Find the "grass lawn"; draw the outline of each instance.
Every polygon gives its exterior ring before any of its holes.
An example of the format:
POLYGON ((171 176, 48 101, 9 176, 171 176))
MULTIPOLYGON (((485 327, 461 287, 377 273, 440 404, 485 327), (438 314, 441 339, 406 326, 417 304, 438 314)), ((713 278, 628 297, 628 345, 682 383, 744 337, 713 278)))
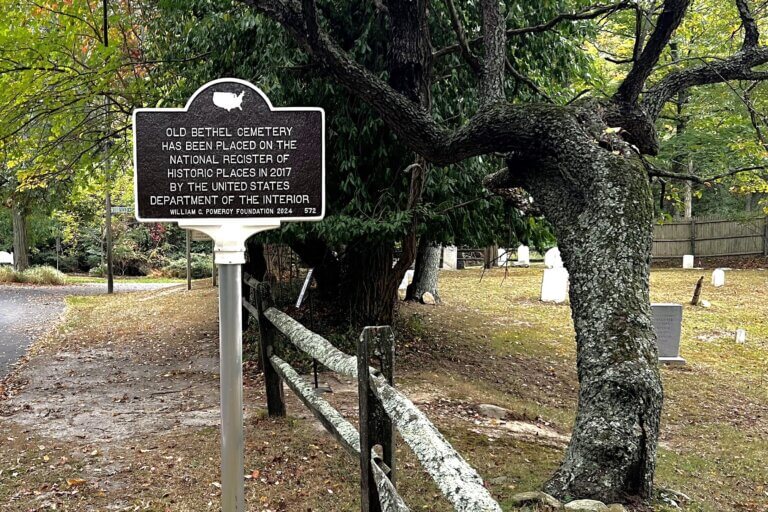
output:
MULTIPOLYGON (((33 351, 26 369, 7 385, 13 396, 0 404, 0 510, 14 512, 33 510, 118 510, 193 511, 217 510, 219 469, 217 418, 216 289, 197 289, 72 299, 65 322, 33 351), (107 419, 88 428, 88 420, 99 415, 107 419)), ((569 307, 538 302, 541 268, 486 271, 481 281, 479 269, 440 273, 441 307, 402 303, 399 310, 396 382, 431 419, 480 474, 506 511, 514 493, 537 489, 558 464, 573 419, 577 389, 573 331, 569 307), (492 403, 511 410, 510 422, 491 420, 477 414, 477 404, 492 403), (514 420, 537 427, 549 436, 533 437, 509 428, 514 420)), ((682 353, 689 364, 662 370, 666 395, 656 484, 691 497, 681 507, 693 511, 767 511, 768 499, 768 271, 729 271, 725 288, 712 289, 705 271, 653 270, 652 299, 656 302, 688 302, 699 275, 706 274, 703 298, 713 303, 709 309, 684 305, 682 353), (735 345, 732 335, 737 328, 747 329, 747 344, 735 345)), ((286 389, 289 418, 281 420, 264 418, 263 382, 251 363, 246 363, 246 492, 249 511, 359 511, 357 466, 286 389)), ((413 511, 451 509, 401 440, 397 454, 398 488, 413 511)), ((349 418, 355 415, 354 385, 323 376, 337 391, 328 397, 349 418)), ((673 510, 659 501, 654 510, 673 510)))
MULTIPOLYGON (((186 281, 186 279, 171 278, 147 276, 137 276, 133 277, 125 276, 115 276, 114 282, 135 283, 162 284, 169 283, 181 283, 186 281)), ((106 277, 96 277, 84 275, 67 275, 67 284, 84 284, 89 283, 106 284, 106 277)))

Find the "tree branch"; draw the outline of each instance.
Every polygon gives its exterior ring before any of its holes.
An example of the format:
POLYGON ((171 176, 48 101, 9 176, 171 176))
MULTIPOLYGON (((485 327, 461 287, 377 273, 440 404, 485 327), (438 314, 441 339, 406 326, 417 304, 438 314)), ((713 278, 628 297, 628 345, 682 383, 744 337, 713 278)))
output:
POLYGON ((494 152, 525 151, 538 151, 543 155, 549 155, 567 137, 571 141, 577 140, 589 148, 593 140, 583 131, 579 121, 568 107, 549 105, 513 105, 499 103, 483 108, 461 127, 453 131, 440 126, 423 106, 414 102, 352 59, 349 55, 338 47, 320 27, 316 41, 308 39, 302 13, 278 0, 240 0, 245 4, 280 23, 333 78, 370 105, 395 132, 403 143, 432 163, 443 166, 472 157, 494 152), (563 129, 551 130, 550 126, 558 126, 563 129))
POLYGON ((458 46, 461 56, 468 64, 474 73, 478 76, 481 72, 481 65, 477 57, 473 54, 466 38, 466 34, 463 25, 459 16, 453 0, 445 0, 446 6, 448 10, 452 26, 458 41, 458 46))
MULTIPOLYGON (((629 8, 633 3, 629 0, 622 0, 615 4, 599 5, 589 6, 572 13, 562 13, 557 15, 546 22, 541 24, 532 26, 506 29, 506 36, 518 36, 526 34, 545 32, 566 21, 575 21, 595 19, 603 15, 609 15, 616 11, 629 8)), ((438 58, 453 53, 461 51, 460 43, 439 49, 433 54, 433 58, 438 58)), ((468 42, 470 46, 480 43, 484 39, 481 37, 473 39, 468 42)))
POLYGON ((657 63, 662 52, 668 43, 673 33, 682 21, 690 0, 665 0, 662 12, 657 18, 656 26, 647 43, 614 97, 617 102, 631 105, 636 102, 647 80, 657 63))
POLYGON ((730 57, 716 62, 707 62, 702 60, 703 65, 671 73, 666 76, 645 92, 642 102, 642 108, 653 120, 658 117, 665 103, 673 96, 679 92, 695 86, 722 83, 732 80, 768 80, 768 71, 756 71, 751 68, 768 62, 768 47, 760 46, 736 53, 730 57))
POLYGON ((505 18, 502 14, 499 0, 480 0, 482 19, 483 40, 485 52, 482 64, 482 80, 480 86, 480 96, 482 104, 490 104, 504 99, 504 78, 506 55, 506 49, 505 18))
POLYGON ((506 67, 510 74, 516 79, 523 83, 535 93, 539 95, 549 103, 554 103, 550 96, 549 96, 535 84, 535 82, 515 68, 508 59, 505 59, 506 67))
POLYGON ((746 50, 757 46, 759 42, 759 33, 757 25, 746 0, 737 0, 735 1, 745 32, 745 34, 742 49, 746 50))
POLYGON ((751 166, 734 169, 728 171, 714 176, 704 178, 691 174, 668 171, 656 167, 650 164, 647 160, 643 159, 647 171, 649 176, 667 178, 683 181, 688 181, 700 184, 710 183, 723 178, 735 175, 740 173, 758 170, 767 170, 768 166, 762 165, 751 166))

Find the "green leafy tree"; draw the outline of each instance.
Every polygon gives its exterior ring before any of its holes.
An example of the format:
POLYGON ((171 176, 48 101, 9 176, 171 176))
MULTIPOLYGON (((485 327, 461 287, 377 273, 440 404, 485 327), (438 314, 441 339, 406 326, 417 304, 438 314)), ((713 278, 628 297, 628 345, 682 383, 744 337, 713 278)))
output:
MULTIPOLYGON (((282 30, 241 5, 233 2, 165 2, 153 22, 153 34, 171 34, 175 36, 150 38, 145 47, 151 60, 165 62, 152 75, 175 85, 165 102, 182 103, 203 81, 224 76, 247 78, 261 87, 278 105, 313 104, 326 108, 329 134, 327 171, 328 213, 326 220, 315 225, 297 224, 285 226, 280 234, 315 270, 315 275, 325 296, 348 303, 356 324, 391 323, 397 287, 405 271, 415 257, 417 237, 428 232, 439 242, 477 243, 507 235, 506 223, 512 210, 505 211, 499 199, 488 198, 480 178, 488 172, 489 159, 478 159, 437 171, 414 163, 413 154, 395 141, 393 132, 364 101, 348 95, 345 89, 323 79, 323 72, 282 30), (391 263, 398 249, 401 256, 395 269, 391 263), (184 61, 189 54, 206 57, 184 61)), ((326 17, 349 51, 384 78, 391 75, 387 52, 389 47, 385 16, 374 4, 337 2, 327 5, 326 17)), ((572 44, 546 44, 559 38, 546 36, 547 41, 533 43, 530 49, 520 49, 521 61, 532 69, 558 62, 563 68, 561 79, 547 79, 540 85, 510 84, 510 90, 523 99, 540 95, 544 89, 564 97, 572 92, 566 78, 589 62, 576 56, 572 44)), ((428 100, 437 114, 459 122, 477 100, 453 86, 435 89, 428 100)), ((450 55, 435 73, 466 74, 455 55, 450 55)), ((442 40, 453 38, 450 26, 439 23, 430 29, 442 40)), ((442 17, 449 16, 443 5, 435 4, 442 17)), ((532 3, 520 19, 531 15, 534 10, 532 3)))
MULTIPOLYGON (((338 83, 369 104, 398 136, 398 140, 433 165, 452 165, 480 156, 502 155, 507 168, 486 178, 490 189, 526 188, 553 226, 571 283, 570 296, 578 349, 579 405, 570 445, 560 466, 544 489, 561 498, 594 498, 609 502, 651 498, 663 394, 649 300, 649 271, 654 210, 649 179, 674 173, 653 165, 649 158, 659 153, 658 121, 668 102, 694 88, 743 80, 768 80, 762 66, 768 63, 768 49, 759 42, 763 12, 747 0, 725 1, 721 19, 729 30, 703 26, 721 41, 734 33, 734 43, 672 66, 665 65, 673 36, 686 18, 696 17, 689 0, 672 0, 592 6, 579 2, 550 2, 538 4, 564 11, 562 15, 531 17, 520 25, 518 3, 483 0, 471 5, 466 16, 451 16, 455 42, 432 52, 426 59, 420 49, 432 47, 439 13, 423 0, 388 0, 381 3, 388 13, 389 59, 400 64, 399 72, 414 83, 427 81, 431 90, 450 84, 471 100, 467 115, 452 118, 427 109, 386 82, 377 71, 352 53, 334 28, 326 4, 309 0, 285 3, 279 0, 242 0, 246 5, 278 22, 332 82, 338 83), (523 66, 518 52, 535 44, 536 39, 556 36, 576 47, 584 37, 570 32, 580 20, 634 18, 626 55, 613 48, 611 59, 626 62, 611 89, 603 88, 589 98, 561 101, 556 97, 518 101, 508 91, 513 80, 540 88, 538 76, 523 66), (434 74, 445 56, 459 57, 467 74, 434 74)), ((552 64, 541 73, 556 80, 562 71, 552 64)), ((544 39, 543 48, 556 47, 558 42, 544 39)))

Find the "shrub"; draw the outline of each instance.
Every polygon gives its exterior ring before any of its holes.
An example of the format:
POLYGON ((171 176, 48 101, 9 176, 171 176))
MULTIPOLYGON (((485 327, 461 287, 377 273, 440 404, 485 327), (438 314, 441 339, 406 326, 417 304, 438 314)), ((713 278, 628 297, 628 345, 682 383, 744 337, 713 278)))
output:
POLYGON ((96 277, 102 277, 106 276, 107 271, 107 267, 106 264, 98 264, 98 265, 91 268, 90 268, 88 272, 89 276, 96 277))
POLYGON ((13 267, 4 265, 0 266, 0 283, 10 283, 19 282, 17 272, 14 271, 13 267))
POLYGON ((27 283, 39 285, 62 285, 66 284, 66 276, 54 268, 47 266, 42 266, 32 267, 22 272, 17 272, 11 267, 4 266, 0 268, 0 282, 7 283, 27 283))
POLYGON ((22 282, 40 285, 62 285, 66 284, 66 275, 50 266, 38 266, 36 267, 32 267, 22 272, 22 282))
MULTIPOLYGON (((195 253, 191 253, 191 270, 192 278, 196 279, 209 277, 211 276, 212 264, 211 256, 209 254, 195 253)), ((182 278, 186 277, 186 258, 179 258, 170 261, 167 265, 162 268, 161 273, 164 277, 182 278)))

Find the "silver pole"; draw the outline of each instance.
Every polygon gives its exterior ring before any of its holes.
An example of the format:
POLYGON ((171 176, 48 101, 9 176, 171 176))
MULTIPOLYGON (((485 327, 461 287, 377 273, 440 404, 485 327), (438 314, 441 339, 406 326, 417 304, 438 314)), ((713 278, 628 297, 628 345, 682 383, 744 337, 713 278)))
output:
POLYGON ((241 264, 219 264, 220 362, 220 379, 222 434, 221 454, 222 486, 222 512, 244 512, 244 460, 242 378, 242 333, 241 324, 242 320, 241 299, 241 264))
POLYGON ((191 273, 191 259, 190 261, 191 253, 191 230, 185 230, 186 234, 186 267, 187 289, 191 290, 192 286, 191 273))

